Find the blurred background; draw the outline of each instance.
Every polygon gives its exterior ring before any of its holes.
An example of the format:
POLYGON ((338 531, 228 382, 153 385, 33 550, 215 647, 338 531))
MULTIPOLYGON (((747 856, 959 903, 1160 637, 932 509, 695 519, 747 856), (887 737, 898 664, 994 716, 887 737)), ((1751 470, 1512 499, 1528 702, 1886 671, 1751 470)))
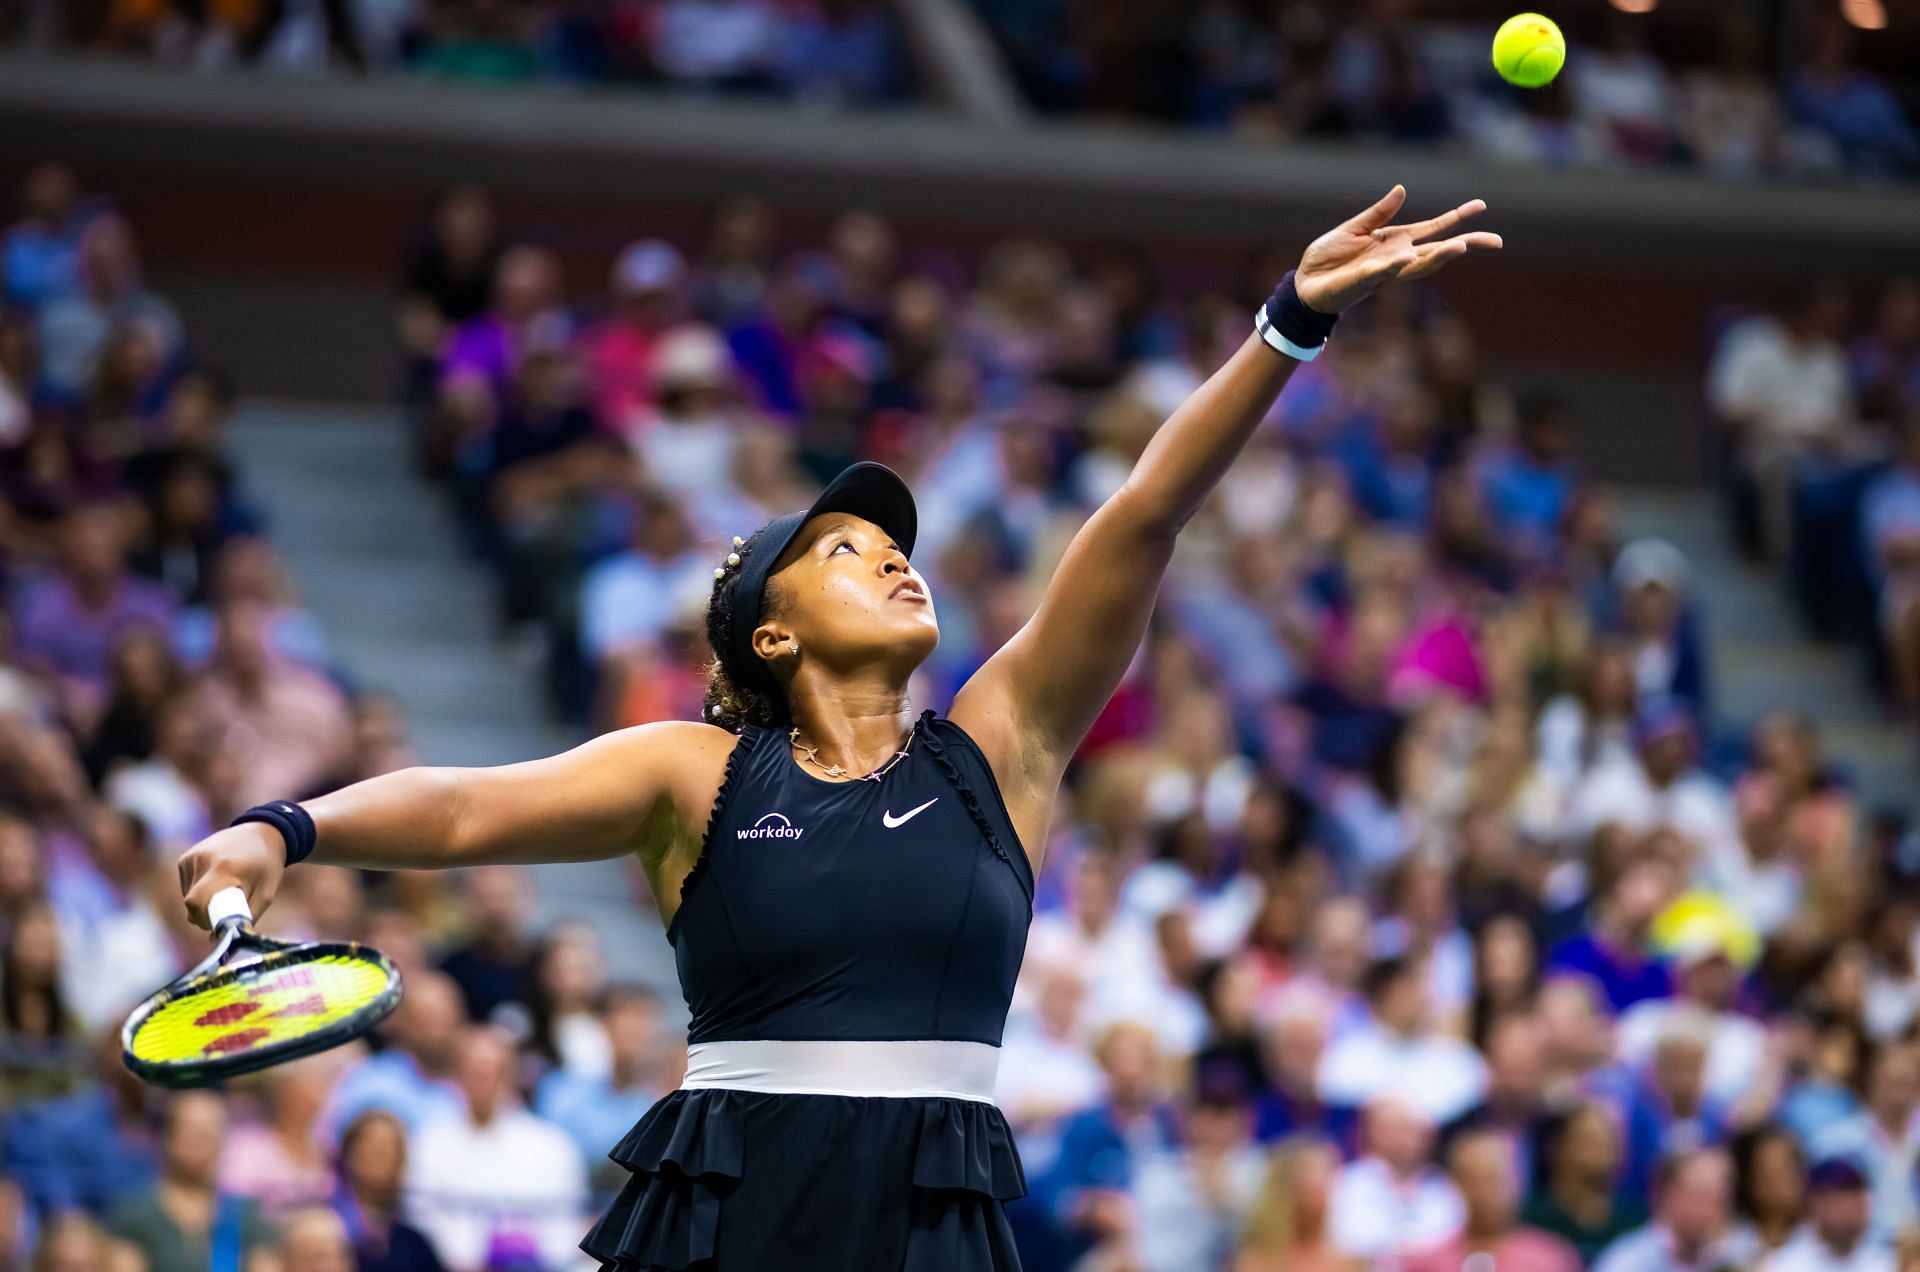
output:
POLYGON ((1183 538, 1151 636, 1074 764, 1058 812, 999 1076, 1031 1189, 1012 1209, 1029 1270, 1455 1269, 1481 1251, 1500 1269, 1897 1267, 1920 1223, 1920 833, 1920 5, 1891 0, 1551 0, 1573 50, 1554 86, 1525 94, 1493 79, 1486 50, 1506 6, 1456 0, 0 0, 0 1266, 80 1272, 558 1269, 624 1172, 604 1155, 684 1064, 684 1011, 645 881, 620 863, 445 875, 293 871, 266 930, 369 940, 404 968, 407 1001, 370 1044, 171 1100, 127 1077, 113 1037, 126 1008, 205 950, 180 913, 173 859, 240 809, 411 765, 509 763, 615 728, 698 712, 710 570, 729 544, 860 456, 910 476, 943 634, 914 702, 937 708, 1027 615, 1066 541, 1167 415, 1248 333, 1254 310, 1309 239, 1403 181, 1420 216, 1478 195, 1508 248, 1349 315, 1183 538))

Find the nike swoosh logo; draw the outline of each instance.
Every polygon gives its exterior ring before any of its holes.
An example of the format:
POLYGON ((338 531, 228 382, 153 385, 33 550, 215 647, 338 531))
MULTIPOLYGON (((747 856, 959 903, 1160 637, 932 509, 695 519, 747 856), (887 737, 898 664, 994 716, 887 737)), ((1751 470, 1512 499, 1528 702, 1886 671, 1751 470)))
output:
POLYGON ((899 816, 895 817, 889 810, 883 812, 883 825, 889 829, 898 828, 937 802, 939 797, 935 797, 899 816))

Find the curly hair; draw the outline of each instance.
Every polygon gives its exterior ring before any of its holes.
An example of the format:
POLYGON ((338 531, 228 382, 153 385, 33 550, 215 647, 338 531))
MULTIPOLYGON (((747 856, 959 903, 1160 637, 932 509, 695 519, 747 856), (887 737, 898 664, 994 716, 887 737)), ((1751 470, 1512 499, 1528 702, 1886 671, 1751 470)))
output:
MULTIPOLYGON (((785 724, 790 714, 784 694, 763 667, 730 667, 730 634, 736 611, 741 570, 736 568, 715 579, 706 616, 706 636, 714 655, 707 667, 707 683, 702 712, 704 720, 736 734, 748 725, 766 728, 785 724)), ((763 616, 778 612, 783 595, 770 577, 763 598, 763 616)), ((755 551, 767 529, 763 526, 735 550, 745 562, 755 551)))

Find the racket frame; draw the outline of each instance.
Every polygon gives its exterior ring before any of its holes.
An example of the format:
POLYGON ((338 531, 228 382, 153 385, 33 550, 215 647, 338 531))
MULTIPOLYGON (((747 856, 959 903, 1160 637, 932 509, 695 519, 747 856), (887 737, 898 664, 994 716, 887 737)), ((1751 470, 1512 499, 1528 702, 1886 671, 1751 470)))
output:
POLYGON ((122 1059, 131 1073, 152 1084, 177 1089, 203 1087, 332 1048, 364 1035, 386 1018, 399 1003, 402 993, 401 974, 384 954, 355 942, 284 943, 257 935, 246 918, 236 915, 219 920, 214 950, 196 966, 148 998, 129 1015, 121 1030, 122 1059), (358 1009, 311 1032, 232 1055, 163 1062, 139 1059, 132 1046, 141 1027, 160 1009, 199 992, 329 957, 348 958, 377 965, 388 977, 381 993, 358 1009), (226 961, 237 954, 240 961, 226 961))

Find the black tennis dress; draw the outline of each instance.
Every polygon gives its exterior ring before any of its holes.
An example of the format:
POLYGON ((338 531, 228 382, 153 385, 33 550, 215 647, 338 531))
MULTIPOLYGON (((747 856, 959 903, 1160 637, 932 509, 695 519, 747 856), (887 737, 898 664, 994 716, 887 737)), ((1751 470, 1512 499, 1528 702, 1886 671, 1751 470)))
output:
POLYGON ((747 728, 733 750, 698 860, 668 931, 690 1015, 688 1081, 653 1106, 610 1155, 633 1175, 581 1248, 620 1272, 1011 1272, 1020 1266, 1002 1204, 1025 1193, 1024 1173, 1005 1118, 991 1100, 993 1070, 1031 916, 1033 876, 983 753, 960 727, 928 711, 915 723, 906 755, 877 781, 828 782, 802 769, 781 732, 747 728))

